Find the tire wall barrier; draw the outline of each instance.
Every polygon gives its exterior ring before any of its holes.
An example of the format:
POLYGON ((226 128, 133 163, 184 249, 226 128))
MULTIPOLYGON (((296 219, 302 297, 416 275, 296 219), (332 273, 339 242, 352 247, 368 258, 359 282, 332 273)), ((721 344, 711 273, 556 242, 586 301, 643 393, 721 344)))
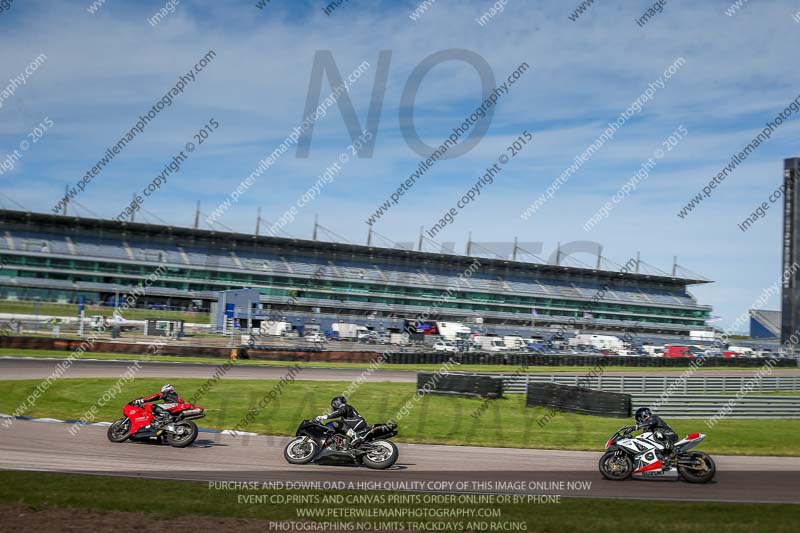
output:
POLYGON ((254 348, 244 347, 239 347, 239 357, 244 359, 295 362, 327 362, 350 363, 369 363, 375 360, 379 354, 371 351, 324 351, 302 350, 292 350, 276 348, 271 348, 267 349, 258 347, 254 348))
MULTIPOLYGON (((71 352, 83 347, 83 352, 88 353, 96 352, 117 353, 124 355, 143 355, 148 354, 153 355, 153 351, 148 343, 133 343, 102 341, 94 341, 93 345, 86 341, 78 339, 65 339, 38 337, 2 337, 0 341, 0 347, 8 349, 32 350, 47 350, 64 351, 65 358, 71 352)), ((193 356, 229 358, 231 349, 226 347, 195 346, 187 345, 176 345, 168 344, 160 347, 158 355, 193 356)), ((159 337, 159 342, 163 342, 163 337, 159 337)), ((24 351, 19 354, 24 356, 24 351)))
MULTIPOLYGON (((688 368, 695 358, 636 357, 628 356, 586 356, 570 354, 485 353, 474 352, 452 355, 454 354, 420 352, 390 353, 385 355, 385 363, 398 364, 442 364, 451 358, 461 364, 480 365, 502 365, 511 367, 528 366, 575 366, 593 368, 597 366, 607 367, 614 366, 637 368, 647 367, 664 368, 688 368)), ((748 367, 755 368, 762 367, 767 359, 763 358, 709 358, 703 361, 703 368, 719 367, 726 368, 748 367)), ((774 367, 798 368, 798 360, 786 358, 776 360, 774 367)))
MULTIPOLYGON (((685 368, 696 358, 631 357, 619 356, 584 356, 569 354, 493 353, 471 352, 458 354, 423 352, 390 352, 383 355, 384 362, 388 364, 415 365, 427 364, 440 365, 452 359, 462 364, 479 365, 497 365, 510 366, 509 370, 521 366, 575 366, 592 368, 598 366, 685 368)), ((367 363, 378 357, 379 351, 321 351, 317 348, 295 348, 264 346, 239 347, 239 358, 284 361, 317 361, 367 363)), ((0 336, 0 348, 24 350, 28 349, 73 351, 79 347, 83 341, 79 340, 42 337, 0 336)), ((159 354, 164 355, 230 358, 230 347, 191 345, 185 340, 178 344, 169 344, 161 347, 159 354)), ((130 354, 148 354, 148 345, 143 343, 95 341, 92 346, 84 346, 86 352, 100 352, 130 354)), ((766 358, 710 358, 704 361, 703 367, 744 367, 757 368, 763 366, 766 358)), ((798 368, 798 360, 785 358, 776 360, 773 366, 798 368)))
POLYGON ((586 388, 545 383, 529 383, 527 390, 526 407, 545 407, 557 410, 598 416, 620 418, 627 418, 631 416, 632 397, 628 394, 604 392, 586 388))
POLYGON ((487 376, 476 376, 420 372, 417 376, 417 390, 429 393, 436 393, 469 396, 476 396, 497 398, 502 396, 503 384, 502 378, 487 376))
MULTIPOLYGON (((40 337, 0 337, 0 348, 25 350, 30 349, 63 351, 65 357, 83 345, 85 353, 100 352, 124 355, 137 355, 154 354, 147 343, 136 343, 96 341, 91 345, 78 339, 60 339, 40 337)), ((377 352, 320 351, 297 349, 276 349, 264 347, 237 347, 237 359, 250 359, 295 362, 312 362, 316 361, 333 362, 364 363, 371 362, 378 356, 377 352)), ((160 347, 157 355, 208 357, 230 359, 232 347, 202 346, 183 344, 168 344, 160 347)), ((22 350, 19 355, 25 355, 22 350)))

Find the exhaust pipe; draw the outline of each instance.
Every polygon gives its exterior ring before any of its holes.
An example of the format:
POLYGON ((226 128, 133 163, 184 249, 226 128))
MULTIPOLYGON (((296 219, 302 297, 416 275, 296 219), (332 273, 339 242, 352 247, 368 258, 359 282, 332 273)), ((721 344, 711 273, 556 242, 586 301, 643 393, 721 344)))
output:
POLYGON ((200 408, 190 409, 185 411, 181 413, 183 420, 189 420, 196 419, 204 417, 204 409, 200 408))

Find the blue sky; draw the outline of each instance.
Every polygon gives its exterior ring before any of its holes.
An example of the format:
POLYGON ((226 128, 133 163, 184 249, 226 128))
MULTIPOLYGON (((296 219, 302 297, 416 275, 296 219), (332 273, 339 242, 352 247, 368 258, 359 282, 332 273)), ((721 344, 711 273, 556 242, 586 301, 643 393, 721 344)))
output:
MULTIPOLYGON (((794 2, 762 0, 746 4, 733 17, 725 14, 729 1, 671 2, 642 28, 634 22, 652 2, 598 2, 573 22, 568 16, 579 2, 511 1, 482 27, 475 21, 496 2, 437 0, 416 22, 408 17, 419 2, 346 1, 328 16, 321 9, 327 2, 272 0, 261 10, 252 2, 185 1, 153 28, 147 21, 165 2, 107 0, 93 15, 87 12, 90 1, 15 1, 0 17, 0 91, 42 52, 48 59, 0 108, 0 161, 47 116, 55 125, 0 178, 2 207, 14 208, 9 197, 29 210, 49 212, 68 184, 73 184, 198 60, 212 48, 218 55, 191 86, 91 182, 78 198, 88 216, 114 217, 212 117, 221 125, 144 208, 172 225, 191 225, 198 200, 204 213, 211 213, 302 120, 316 50, 330 50, 343 76, 366 60, 371 66, 349 91, 361 125, 366 121, 380 50, 393 51, 373 157, 350 160, 332 182, 284 228, 292 236, 310 238, 314 218, 352 243, 365 243, 368 228, 364 221, 416 168, 420 158, 402 139, 398 117, 401 94, 412 70, 431 53, 452 48, 473 50, 487 61, 499 82, 524 61, 532 66, 498 103, 486 136, 467 155, 437 163, 374 228, 394 241, 416 241, 420 226, 431 227, 525 129, 535 138, 436 240, 453 242, 463 252, 469 231, 475 241, 543 241, 543 256, 549 256, 560 241, 593 240, 603 244, 604 254, 620 264, 639 251, 648 263, 669 270, 674 254, 682 265, 716 282, 692 290, 701 302, 712 305, 726 327, 780 277, 780 208, 776 205, 745 234, 736 226, 781 183, 783 157, 798 156, 799 117, 792 116, 686 219, 675 214, 779 112, 800 94, 800 73, 795 66, 800 27, 791 17, 800 7, 794 2), (579 154, 679 56, 687 63, 529 220, 519 216, 579 154), (689 132, 658 164, 649 177, 589 234, 581 227, 680 125, 689 132)), ((339 110, 335 106, 315 124, 309 158, 299 159, 291 148, 219 220, 234 230, 252 232, 258 208, 273 223, 310 187, 351 141, 339 110)), ((481 102, 480 82, 473 66, 453 61, 433 68, 418 90, 414 114, 420 137, 435 146, 481 102)), ((776 296, 767 307, 780 307, 776 296)), ((326 80, 321 94, 331 92, 326 80)))

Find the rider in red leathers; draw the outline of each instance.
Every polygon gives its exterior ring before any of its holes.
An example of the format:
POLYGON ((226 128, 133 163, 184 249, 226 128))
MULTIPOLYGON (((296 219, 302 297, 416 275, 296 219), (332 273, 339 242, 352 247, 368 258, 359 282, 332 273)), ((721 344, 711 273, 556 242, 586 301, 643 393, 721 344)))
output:
POLYGON ((159 392, 143 398, 139 398, 133 401, 134 405, 141 407, 146 403, 162 400, 166 403, 162 404, 154 404, 151 411, 158 421, 169 417, 169 413, 168 409, 178 404, 183 402, 182 398, 177 393, 171 384, 165 384, 159 392))

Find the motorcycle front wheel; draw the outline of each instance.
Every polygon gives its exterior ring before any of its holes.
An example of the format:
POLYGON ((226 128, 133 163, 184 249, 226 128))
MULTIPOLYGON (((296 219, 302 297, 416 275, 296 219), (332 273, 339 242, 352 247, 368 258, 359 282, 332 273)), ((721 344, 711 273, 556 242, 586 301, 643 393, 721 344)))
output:
POLYGON ((131 421, 127 418, 121 418, 112 423, 107 430, 107 437, 109 441, 116 443, 120 443, 128 439, 130 436, 131 421))
POLYGON ((395 464, 399 456, 399 450, 397 446, 390 441, 379 440, 368 443, 369 451, 363 457, 363 462, 369 469, 385 469, 390 467, 395 464))
POLYGON ((690 483, 707 483, 711 481, 715 475, 716 469, 714 460, 707 454, 698 451, 689 453, 688 457, 681 457, 678 461, 678 471, 681 477, 686 481, 690 483))
POLYGON ((289 442, 284 449, 284 458, 291 464, 306 464, 312 461, 317 451, 317 444, 314 440, 303 437, 297 437, 289 442))
POLYGON ((192 421, 185 421, 176 423, 175 422, 176 432, 166 433, 165 437, 168 444, 174 447, 183 448, 192 444, 196 439, 198 435, 198 427, 192 421))
POLYGON ((618 481, 624 480, 628 478, 632 475, 634 468, 631 458, 626 454, 616 451, 609 451, 602 456, 599 462, 599 469, 604 478, 611 480, 618 481))

